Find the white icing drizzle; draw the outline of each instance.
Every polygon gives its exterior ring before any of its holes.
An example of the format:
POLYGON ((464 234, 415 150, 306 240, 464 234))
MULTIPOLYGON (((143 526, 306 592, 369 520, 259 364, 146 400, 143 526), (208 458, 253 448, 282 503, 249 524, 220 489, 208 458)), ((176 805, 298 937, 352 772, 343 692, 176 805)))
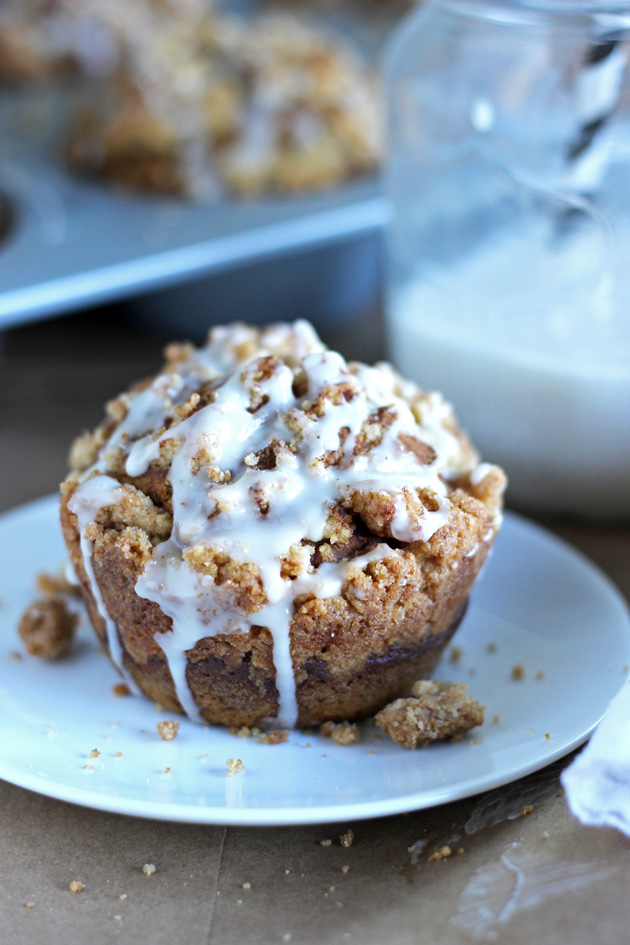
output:
MULTIPOLYGON (((406 384, 387 366, 349 365, 339 354, 327 350, 306 322, 260 330, 238 325, 213 330, 207 346, 190 354, 174 373, 160 375, 145 390, 125 395, 126 417, 115 430, 74 494, 69 508, 77 514, 82 533, 101 508, 118 500, 117 483, 106 474, 106 457, 114 450, 124 449, 128 476, 141 476, 158 457, 166 441, 177 444, 168 474, 172 490, 173 526, 170 538, 157 546, 136 584, 137 595, 157 603, 172 622, 172 631, 156 637, 170 669, 178 699, 192 719, 200 716, 186 682, 187 651, 203 638, 218 634, 247 633, 252 625, 267 627, 272 635, 279 705, 277 723, 290 726, 296 722, 297 708, 289 632, 297 595, 330 597, 338 595, 351 573, 395 553, 385 542, 353 559, 312 568, 309 549, 301 541, 322 541, 331 507, 357 493, 383 493, 393 497, 392 537, 401 541, 429 541, 449 517, 448 477, 468 472, 476 463, 449 426, 451 410, 438 394, 424 395, 412 385, 406 384), (255 613, 236 613, 229 586, 215 584, 211 575, 192 569, 186 557, 194 548, 227 554, 233 561, 257 566, 267 603, 255 613), (164 422, 207 381, 215 382, 212 401, 180 422, 164 422), (388 421, 381 424, 382 437, 367 450, 356 450, 364 425, 385 407, 388 421), (435 458, 424 465, 400 442, 401 433, 433 447, 435 458), (258 469, 256 455, 275 442, 275 466, 258 469), (436 509, 417 513, 417 488, 429 491, 436 509), (282 568, 290 551, 292 562, 299 561, 297 578, 283 577, 282 568), (226 481, 212 481, 210 469, 230 474, 226 481), (307 386, 304 396, 294 394, 296 378, 307 386), (306 414, 319 397, 322 410, 306 414), (328 465, 328 453, 336 453, 336 463, 328 465)), ((118 637, 98 594, 91 564, 91 543, 82 538, 82 550, 99 609, 106 621, 113 658, 120 660, 118 637)))
POLYGON ((128 682, 137 691, 135 683, 123 666, 122 651, 116 624, 111 618, 105 606, 100 589, 95 577, 92 559, 93 542, 85 534, 86 528, 95 521, 100 509, 116 504, 124 493, 124 489, 120 485, 117 480, 105 475, 98 475, 82 482, 75 491, 68 504, 70 511, 76 515, 83 561, 97 609, 105 624, 108 649, 113 663, 128 682))

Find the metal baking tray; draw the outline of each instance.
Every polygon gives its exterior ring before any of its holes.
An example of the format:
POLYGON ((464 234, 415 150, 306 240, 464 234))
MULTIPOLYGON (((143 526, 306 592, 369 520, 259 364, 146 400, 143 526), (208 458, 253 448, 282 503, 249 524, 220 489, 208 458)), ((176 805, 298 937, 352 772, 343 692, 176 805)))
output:
POLYGON ((240 318, 256 321, 303 316, 317 323, 345 320, 375 305, 382 282, 382 231, 388 212, 378 178, 365 179, 322 194, 244 202, 234 200, 208 204, 115 192, 102 182, 83 179, 66 172, 61 155, 68 122, 78 103, 90 90, 67 88, 42 90, 5 90, 0 97, 0 193, 9 208, 8 226, 0 227, 0 329, 32 319, 115 300, 137 299, 136 308, 156 326, 193 336, 213 321, 240 318))

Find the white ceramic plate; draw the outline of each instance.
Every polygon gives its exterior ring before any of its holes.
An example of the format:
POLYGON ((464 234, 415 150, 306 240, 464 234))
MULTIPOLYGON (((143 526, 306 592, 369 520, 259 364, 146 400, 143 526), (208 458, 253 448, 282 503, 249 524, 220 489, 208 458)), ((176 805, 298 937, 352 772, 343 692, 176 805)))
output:
POLYGON ((165 820, 197 823, 261 825, 345 821, 414 810, 462 798, 509 782, 558 759, 585 740, 628 675, 630 660, 630 622, 625 604, 608 580, 576 552, 533 524, 508 514, 493 556, 477 586, 467 616, 455 642, 464 654, 455 664, 446 657, 436 674, 437 678, 469 682, 471 694, 487 705, 487 723, 460 742, 438 744, 416 752, 398 747, 369 726, 364 728, 359 742, 344 748, 317 734, 292 733, 287 743, 272 747, 182 719, 178 738, 167 743, 159 739, 155 723, 169 717, 144 698, 113 696, 117 675, 95 644, 91 631, 83 627, 71 658, 52 664, 11 655, 22 649, 16 630, 21 611, 33 597, 33 578, 38 570, 55 570, 65 559, 56 519, 56 499, 47 498, 0 516, 0 627, 0 777, 40 793, 98 809, 165 820), (244 772, 228 778, 226 760, 237 756, 245 763, 244 772), (524 679, 512 679, 514 664, 522 664, 524 679), (101 754, 87 757, 94 748, 101 754))

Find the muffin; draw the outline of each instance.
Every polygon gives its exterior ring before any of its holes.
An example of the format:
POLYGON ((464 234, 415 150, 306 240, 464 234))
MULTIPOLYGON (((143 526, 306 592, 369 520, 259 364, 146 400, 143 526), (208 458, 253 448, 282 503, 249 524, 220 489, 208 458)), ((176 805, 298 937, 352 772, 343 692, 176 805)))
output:
POLYGON ((61 520, 65 540, 97 635, 128 684, 165 706, 199 720, 231 726, 254 725, 269 719, 288 727, 364 718, 408 691, 416 679, 428 677, 461 620, 472 585, 499 530, 505 477, 499 468, 481 462, 444 399, 402 379, 389 365, 349 362, 324 346, 308 323, 301 321, 259 329, 240 324, 212 329, 205 347, 169 345, 163 370, 108 404, 104 422, 75 441, 71 454, 72 471, 62 485, 61 520))

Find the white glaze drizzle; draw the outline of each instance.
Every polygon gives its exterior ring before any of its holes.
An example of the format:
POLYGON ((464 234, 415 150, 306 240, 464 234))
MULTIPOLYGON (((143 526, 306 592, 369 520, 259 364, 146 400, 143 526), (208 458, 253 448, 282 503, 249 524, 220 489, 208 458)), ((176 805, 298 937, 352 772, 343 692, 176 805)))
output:
POLYGON ((123 666, 122 651, 116 624, 110 616, 105 606, 100 589, 95 577, 92 557, 93 541, 84 534, 89 525, 95 521, 100 510, 116 504, 125 492, 118 481, 106 475, 97 475, 84 481, 71 497, 67 507, 76 516, 80 542, 80 547, 86 572, 97 609, 105 624, 107 645, 113 663, 136 692, 137 690, 135 683, 123 666))
MULTIPOLYGON (((277 724, 294 725, 297 709, 289 631, 296 596, 336 597, 352 572, 394 552, 385 543, 352 560, 313 568, 302 540, 321 541, 332 505, 358 492, 389 494, 395 510, 390 533, 400 541, 427 541, 447 522, 450 506, 447 479, 477 464, 445 422, 452 419, 450 407, 436 394, 422 396, 416 387, 402 382, 389 366, 348 365, 341 355, 326 349, 306 322, 279 324, 261 332, 241 325, 213 330, 207 346, 190 354, 175 373, 159 375, 146 390, 124 396, 128 411, 73 495, 71 509, 81 511, 81 529, 95 519, 99 508, 116 502, 115 480, 105 475, 107 454, 122 448, 126 454, 126 473, 131 477, 145 473, 167 439, 177 444, 168 474, 172 490, 173 526, 170 538, 156 547, 135 587, 140 597, 156 602, 172 621, 172 630, 156 638, 167 660, 180 704, 192 718, 200 718, 186 681, 187 653, 200 639, 220 633, 247 633, 253 624, 271 630, 279 704, 277 724), (211 576, 191 569, 184 555, 195 546, 207 547, 258 567, 267 603, 255 613, 235 613, 233 603, 225 602, 226 589, 215 585, 211 576), (206 381, 217 381, 212 402, 159 433, 166 419, 206 381), (354 453, 363 425, 385 406, 389 415, 380 440, 364 453, 354 453), (402 433, 420 440, 435 449, 435 460, 424 465, 398 440, 402 433), (410 514, 407 498, 418 488, 431 492, 436 510, 410 514), (292 581, 280 573, 288 551, 302 548, 300 573, 292 581), (274 441, 285 446, 276 447, 276 467, 257 469, 253 456, 274 441), (329 388, 322 415, 308 416, 305 411, 329 388), (230 481, 215 483, 207 477, 210 465, 230 473, 230 481), (294 395, 293 386, 298 371, 306 378, 305 397, 294 395), (260 376, 261 358, 271 354, 275 359, 260 376), (327 465, 326 454, 341 450, 335 465, 327 465), (347 395, 339 397, 335 385, 343 385, 347 395), (259 405, 251 410, 253 392, 259 405)), ((81 543, 89 578, 95 588, 90 545, 81 543)))

